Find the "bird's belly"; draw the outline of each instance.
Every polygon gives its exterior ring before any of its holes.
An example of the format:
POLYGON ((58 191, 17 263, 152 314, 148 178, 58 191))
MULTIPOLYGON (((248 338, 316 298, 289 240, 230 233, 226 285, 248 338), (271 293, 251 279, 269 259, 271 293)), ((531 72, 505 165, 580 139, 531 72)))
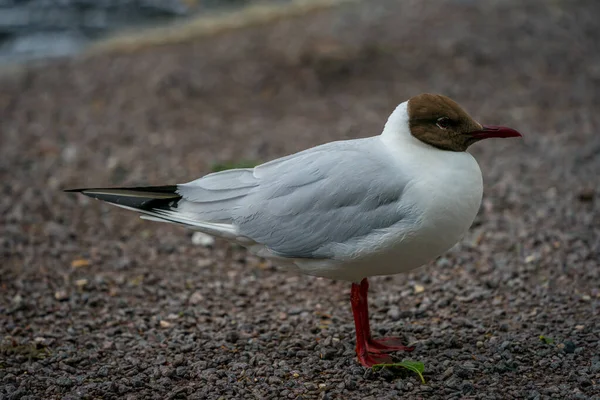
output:
POLYGON ((355 254, 342 256, 331 260, 299 260, 295 263, 300 271, 306 274, 356 282, 365 277, 403 273, 419 267, 430 262, 454 246, 464 235, 471 225, 478 211, 481 202, 482 192, 481 174, 473 174, 473 180, 469 184, 457 185, 453 179, 443 182, 436 182, 438 190, 434 191, 423 181, 422 186, 416 185, 405 193, 406 201, 419 207, 416 218, 411 222, 402 221, 397 225, 372 233, 358 242, 352 243, 348 248, 356 249, 355 254))
MULTIPOLYGON (((368 276, 387 275, 407 272, 430 262, 454 246, 464 235, 469 226, 451 226, 439 224, 437 229, 428 229, 422 228, 408 234, 403 233, 393 242, 388 244, 382 251, 368 255, 364 259, 358 260, 356 266, 362 273, 367 272, 368 276)), ((430 225, 435 225, 435 221, 431 221, 430 225)))
MULTIPOLYGON (((312 260, 308 259, 296 260, 295 265, 300 272, 310 275, 357 282, 363 278, 372 276, 389 275, 407 272, 430 262, 449 249, 460 240, 467 230, 471 221, 467 224, 463 223, 452 226, 440 223, 437 229, 422 227, 408 232, 404 229, 396 231, 391 230, 381 235, 374 235, 372 245, 366 245, 358 258, 339 260, 332 259, 324 260, 312 260)), ((429 221, 429 225, 435 226, 437 221, 429 221)))

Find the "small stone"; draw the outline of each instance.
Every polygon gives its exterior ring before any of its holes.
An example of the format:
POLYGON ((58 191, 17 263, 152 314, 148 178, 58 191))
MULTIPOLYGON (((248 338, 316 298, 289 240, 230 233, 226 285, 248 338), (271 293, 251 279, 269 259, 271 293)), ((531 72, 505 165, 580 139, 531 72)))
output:
POLYGON ((156 357, 156 364, 159 365, 165 364, 167 361, 166 357, 165 356, 161 354, 156 357))
POLYGON ((195 291, 190 297, 188 301, 189 303, 193 305, 197 305, 203 302, 205 298, 204 297, 201 292, 197 291, 195 291))
POLYGON ((225 339, 227 342, 234 343, 238 341, 239 337, 239 336, 238 332, 234 331, 230 331, 226 334, 225 339))
POLYGON ((34 341, 36 344, 45 345, 47 344, 47 342, 46 338, 42 337, 36 337, 35 336, 34 341))
POLYGON ((161 366, 159 369, 162 377, 172 377, 175 375, 176 371, 175 369, 169 366, 161 366))
POLYGON ((88 284, 88 280, 86 279, 79 279, 75 281, 75 285, 80 289, 84 287, 88 284))
POLYGON ((267 381, 268 383, 274 385, 283 383, 281 382, 283 381, 279 378, 274 376, 272 376, 267 379, 267 381))
POLYGON ((161 328, 170 328, 173 324, 165 320, 161 320, 160 323, 159 322, 161 328))
POLYGON ((577 347, 572 341, 565 341, 564 344, 564 352, 567 353, 574 353, 577 347))
POLYGON ((194 232, 192 236, 191 240, 194 245, 199 245, 205 247, 210 247, 214 245, 215 241, 214 237, 213 237, 202 232, 194 232))
POLYGON ((186 344, 181 347, 181 351, 184 353, 186 353, 192 351, 194 349, 194 345, 193 343, 190 343, 186 344))
POLYGON ((351 391, 356 390, 358 386, 355 380, 354 380, 350 377, 346 377, 344 381, 345 385, 345 388, 351 391))
POLYGON ((90 266, 91 262, 89 260, 85 259, 76 259, 71 262, 71 267, 74 268, 79 268, 86 267, 90 266))
POLYGON ((64 240, 68 237, 69 233, 68 229, 64 226, 54 221, 48 221, 44 227, 44 232, 49 236, 56 238, 60 240, 64 240))
POLYGON ((18 307, 18 306, 22 305, 23 301, 23 297, 19 294, 18 294, 13 297, 12 302, 13 305, 18 307))
POLYGON ((474 389, 475 389, 472 383, 468 382, 466 382, 462 384, 461 388, 461 392, 464 394, 466 394, 473 393, 474 389))
POLYGON ((209 259, 199 259, 196 264, 197 264, 197 267, 201 268, 205 268, 210 266, 213 264, 213 260, 209 259))
POLYGON ((446 369, 442 376, 442 379, 446 380, 454 374, 454 368, 452 367, 450 367, 446 369))
POLYGON ((337 353, 337 350, 333 348, 327 348, 321 352, 321 358, 325 360, 330 360, 334 359, 337 353))
POLYGON ((484 345, 485 344, 481 341, 477 341, 476 343, 476 347, 478 348, 482 348, 484 345))
POLYGON ((465 364, 457 366, 456 370, 456 374, 459 378, 464 379, 470 378, 473 372, 473 366, 469 364, 465 363, 465 364))
POLYGON ((582 376, 578 378, 578 382, 581 387, 584 388, 591 386, 592 386, 592 383, 588 376, 582 376))
POLYGON ((67 163, 71 163, 76 160, 78 151, 77 147, 73 145, 67 145, 67 146, 63 148, 63 150, 61 154, 63 160, 67 163))
POLYGON ((387 314, 389 318, 393 321, 397 321, 400 319, 401 315, 400 310, 397 308, 399 307, 392 307, 388 310, 387 314))
POLYGON ((56 383, 58 386, 65 387, 69 387, 73 386, 73 382, 71 379, 62 377, 63 378, 60 378, 56 379, 56 383))
POLYGON ((59 301, 65 301, 69 299, 69 296, 66 290, 63 289, 56 291, 54 294, 55 299, 59 301))
POLYGON ((595 194, 594 189, 592 188, 587 188, 580 190, 580 191, 578 195, 578 199, 583 202, 589 202, 593 201, 595 194))

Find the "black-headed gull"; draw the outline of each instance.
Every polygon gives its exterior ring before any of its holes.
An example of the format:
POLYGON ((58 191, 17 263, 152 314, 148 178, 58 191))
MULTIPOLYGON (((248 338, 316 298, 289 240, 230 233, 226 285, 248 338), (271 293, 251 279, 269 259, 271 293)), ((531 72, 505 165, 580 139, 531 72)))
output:
POLYGON ((463 237, 477 214, 482 198, 482 175, 476 160, 467 151, 469 146, 482 139, 517 137, 522 136, 511 128, 480 125, 456 103, 443 95, 421 94, 401 103, 390 116, 381 135, 360 139, 332 142, 262 164, 254 168, 236 169, 210 174, 188 183, 169 186, 70 190, 145 214, 141 218, 178 224, 244 245, 257 255, 272 259, 281 266, 306 274, 352 282, 351 299, 356 331, 356 352, 361 365, 368 366, 392 360, 384 353, 399 350, 412 351, 394 338, 373 339, 370 332, 367 301, 368 277, 406 272, 428 263, 449 249, 463 237))

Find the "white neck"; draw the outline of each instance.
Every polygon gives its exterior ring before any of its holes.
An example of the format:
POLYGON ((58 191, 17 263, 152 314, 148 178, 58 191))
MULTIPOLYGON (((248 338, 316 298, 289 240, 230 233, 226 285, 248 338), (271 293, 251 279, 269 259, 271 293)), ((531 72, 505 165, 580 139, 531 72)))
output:
POLYGON ((409 123, 408 108, 408 101, 405 101, 397 106, 396 108, 389 117, 380 136, 381 140, 389 146, 395 147, 399 146, 404 147, 408 145, 412 145, 429 150, 438 150, 433 147, 419 140, 411 134, 409 123))
POLYGON ((408 101, 405 101, 397 106, 396 108, 389 117, 386 123, 383 131, 381 136, 388 137, 386 136, 398 138, 400 136, 412 136, 410 132, 409 123, 408 111, 407 107, 408 105, 408 101))

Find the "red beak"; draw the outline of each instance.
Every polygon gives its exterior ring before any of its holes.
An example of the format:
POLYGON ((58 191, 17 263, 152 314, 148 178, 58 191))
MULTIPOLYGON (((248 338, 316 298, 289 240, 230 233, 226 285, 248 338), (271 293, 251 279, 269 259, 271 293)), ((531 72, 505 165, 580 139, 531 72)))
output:
POLYGON ((469 135, 477 139, 498 138, 521 137, 523 136, 517 131, 511 128, 501 126, 497 126, 483 125, 483 129, 481 130, 469 132, 469 135))

